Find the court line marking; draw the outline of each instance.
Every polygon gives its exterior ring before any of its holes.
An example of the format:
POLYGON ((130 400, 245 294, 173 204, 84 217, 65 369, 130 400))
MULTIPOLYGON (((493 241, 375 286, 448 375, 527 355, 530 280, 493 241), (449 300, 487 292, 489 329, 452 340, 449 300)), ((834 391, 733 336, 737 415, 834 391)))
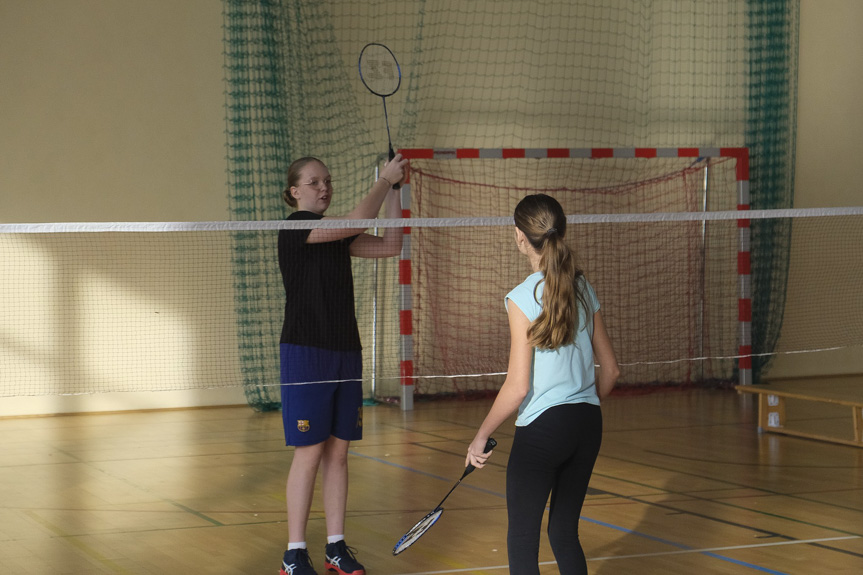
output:
POLYGON ((698 553, 710 553, 720 551, 738 550, 756 548, 770 547, 788 545, 807 544, 856 539, 860 539, 860 536, 842 536, 838 537, 822 538, 803 540, 799 540, 765 543, 730 546, 695 549, 684 549, 673 551, 626 555, 589 558, 588 561, 593 561, 649 557, 656 556, 698 553))
MULTIPOLYGON (((789 545, 806 544, 853 539, 860 539, 860 536, 843 536, 837 537, 789 541, 733 546, 692 549, 628 555, 586 558, 588 562, 595 561, 605 561, 621 559, 646 558, 652 557, 683 554, 702 553, 714 557, 713 552, 789 545)), ((454 573, 461 573, 486 570, 508 569, 509 565, 489 566, 433 571, 401 573, 396 575, 442 575, 454 573)), ((781 574, 782 572, 756 566, 743 562, 731 560, 733 562, 769 573, 781 574)), ((540 562, 540 565, 554 565, 553 561, 540 562)))
MULTIPOLYGON (((780 514, 763 511, 730 502, 724 498, 707 498, 691 493, 686 493, 667 488, 661 488, 665 493, 687 497, 697 501, 710 502, 737 510, 756 513, 760 515, 840 533, 847 535, 860 536, 859 533, 785 516, 780 514)), ((791 493, 785 493, 735 482, 729 479, 721 479, 721 483, 734 488, 754 489, 759 492, 757 496, 762 496, 766 495, 793 499, 845 509, 846 507, 805 497, 791 493)), ((614 460, 702 479, 711 479, 707 475, 690 472, 679 472, 664 466, 642 462, 620 457, 605 456, 614 460)), ((595 474, 606 478, 656 490, 656 487, 631 480, 606 474, 595 474)), ((643 496, 627 496, 611 493, 618 497, 644 504, 663 506, 659 503, 646 501, 643 496)), ((714 521, 729 522, 714 517, 714 521)), ((682 511, 690 514, 699 515, 689 511, 682 511)), ((737 526, 746 527, 738 524, 737 526)))
POLYGON ((67 533, 63 528, 34 511, 26 510, 23 513, 50 531, 54 533, 70 545, 78 549, 86 555, 110 570, 114 573, 123 574, 131 574, 132 572, 88 544, 83 540, 86 536, 67 533))
MULTIPOLYGON (((788 575, 790 574, 716 554, 708 550, 699 550, 691 548, 681 543, 670 541, 619 526, 586 517, 582 515, 581 519, 585 521, 660 542, 677 548, 677 551, 658 552, 654 555, 661 555, 681 553, 701 553, 710 557, 773 575, 788 575)), ((352 450, 348 454, 430 477, 447 481, 445 478, 393 462, 356 452, 352 450)), ((479 568, 474 567, 469 569, 449 570, 402 574, 405 575, 432 575, 475 571, 479 568)), ((466 486, 504 499, 506 495, 484 489, 466 485, 466 486)), ((492 566, 481 568, 485 570, 508 569, 508 565, 492 566)), ((540 565, 551 565, 557 562, 541 562, 540 565)), ((646 554, 641 557, 648 557, 655 554, 646 554)), ((773 544, 757 544, 761 546, 768 546, 773 544)), ((796 540, 782 543, 796 543, 796 540)), ((848 536, 853 539, 859 536, 848 536)))

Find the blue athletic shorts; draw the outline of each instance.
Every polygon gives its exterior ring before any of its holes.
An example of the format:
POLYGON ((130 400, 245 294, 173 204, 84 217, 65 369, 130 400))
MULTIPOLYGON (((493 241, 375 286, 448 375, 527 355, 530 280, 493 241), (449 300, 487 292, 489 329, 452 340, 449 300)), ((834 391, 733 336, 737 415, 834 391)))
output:
POLYGON ((325 441, 331 436, 350 441, 362 439, 362 351, 335 351, 290 344, 280 344, 282 411, 286 445, 295 446, 313 445, 325 441))

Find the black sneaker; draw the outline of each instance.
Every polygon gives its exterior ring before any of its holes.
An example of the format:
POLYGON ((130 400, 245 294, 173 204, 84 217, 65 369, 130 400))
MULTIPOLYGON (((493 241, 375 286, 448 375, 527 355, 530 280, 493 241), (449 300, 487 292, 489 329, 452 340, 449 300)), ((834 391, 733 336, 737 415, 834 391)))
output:
POLYGON ((365 568, 355 558, 353 554, 355 550, 347 546, 344 540, 334 543, 327 543, 326 548, 325 569, 335 571, 340 575, 365 575, 365 568))
POLYGON ((283 562, 280 571, 280 575, 318 575, 314 569, 307 549, 295 549, 285 551, 283 558, 283 562))

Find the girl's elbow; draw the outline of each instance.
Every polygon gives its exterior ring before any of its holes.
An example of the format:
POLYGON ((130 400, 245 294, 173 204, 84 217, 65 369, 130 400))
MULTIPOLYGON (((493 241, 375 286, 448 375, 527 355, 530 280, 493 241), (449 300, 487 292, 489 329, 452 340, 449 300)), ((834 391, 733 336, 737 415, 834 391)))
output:
POLYGON ((502 395, 507 398, 507 401, 519 406, 528 395, 530 387, 528 380, 522 382, 508 377, 504 382, 500 390, 499 396, 502 395))
POLYGON ((387 258, 399 256, 401 252, 401 249, 390 248, 390 249, 383 250, 379 253, 379 257, 387 258))
POLYGON ((529 385, 524 386, 519 386, 514 392, 514 398, 519 405, 525 400, 528 395, 529 391, 529 385))
POLYGON ((398 256, 401 254, 403 246, 402 238, 400 236, 397 241, 391 243, 386 251, 386 257, 393 257, 398 256))

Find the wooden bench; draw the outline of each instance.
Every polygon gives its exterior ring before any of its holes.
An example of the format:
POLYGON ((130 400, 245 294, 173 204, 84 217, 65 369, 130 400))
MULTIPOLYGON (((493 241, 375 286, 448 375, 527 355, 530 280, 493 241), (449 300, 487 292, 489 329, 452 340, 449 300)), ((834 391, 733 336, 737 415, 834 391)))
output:
POLYGON ((753 394, 758 396, 758 432, 769 432, 802 437, 854 446, 863 448, 863 376, 844 376, 818 379, 785 380, 756 385, 739 385, 735 387, 740 394, 753 394), (803 430, 788 426, 786 402, 790 399, 846 406, 850 408, 853 422, 853 438, 839 437, 825 433, 821 430, 803 430))

